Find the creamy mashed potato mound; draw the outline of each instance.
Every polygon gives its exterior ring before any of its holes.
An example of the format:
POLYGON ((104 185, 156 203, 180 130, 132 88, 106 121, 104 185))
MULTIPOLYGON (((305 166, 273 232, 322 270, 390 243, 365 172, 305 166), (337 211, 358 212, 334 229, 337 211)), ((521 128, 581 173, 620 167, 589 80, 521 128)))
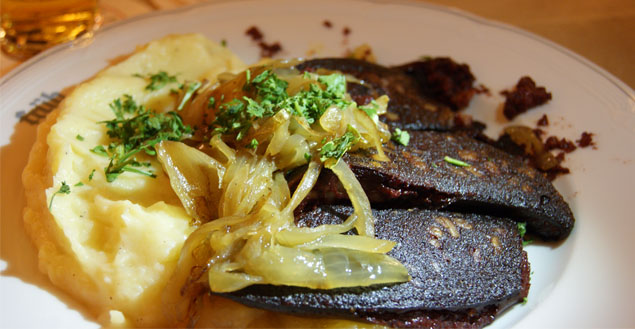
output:
POLYGON ((25 216, 25 227, 39 249, 39 268, 50 277, 51 281, 85 303, 105 322, 112 321, 111 325, 160 326, 165 324, 160 307, 161 292, 175 265, 182 244, 192 230, 189 217, 182 207, 158 161, 150 159, 156 178, 130 173, 123 174, 111 184, 106 181, 103 170, 108 164, 108 159, 90 152, 91 148, 109 143, 105 125, 96 123, 115 117, 108 104, 128 93, 139 103, 158 111, 174 109, 176 98, 169 93, 176 84, 153 91, 144 90, 148 81, 132 75, 139 74, 145 76, 163 71, 176 76, 179 81, 208 79, 213 82, 221 71, 238 72, 244 70, 245 64, 229 50, 198 35, 167 36, 148 44, 123 61, 100 72, 92 79, 76 87, 54 113, 39 128, 38 137, 23 175, 23 179, 28 201, 25 216), (48 203, 64 181, 71 187, 71 194, 56 194, 49 212, 48 203), (84 186, 73 186, 81 181, 84 186), (94 169, 93 179, 88 179, 94 169))

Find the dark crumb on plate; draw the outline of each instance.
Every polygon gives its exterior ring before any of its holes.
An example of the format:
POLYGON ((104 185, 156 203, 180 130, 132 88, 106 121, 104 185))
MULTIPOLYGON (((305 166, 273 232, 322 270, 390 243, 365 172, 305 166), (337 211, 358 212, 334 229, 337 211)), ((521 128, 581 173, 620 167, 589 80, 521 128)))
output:
POLYGON ((322 24, 323 24, 323 26, 327 28, 331 28, 332 27, 332 23, 328 20, 324 20, 322 24))
POLYGON ((249 36, 250 36, 251 40, 256 42, 259 41, 263 39, 263 35, 261 31, 255 26, 251 26, 250 28, 246 30, 245 34, 249 36))
POLYGON ((569 168, 562 166, 562 162, 564 162, 565 158, 565 152, 559 152, 555 157, 555 158, 558 163, 557 165, 545 172, 547 178, 552 181, 560 175, 569 174, 570 172, 569 168))
MULTIPOLYGON (((503 133, 493 145, 507 152, 524 158, 527 163, 541 172, 548 178, 552 180, 563 174, 569 173, 569 169, 562 166, 562 163, 565 159, 565 150, 561 151, 558 155, 554 155, 548 150, 564 148, 568 150, 571 146, 565 138, 561 140, 556 137, 551 137, 551 142, 553 145, 548 146, 547 142, 543 142, 542 137, 544 131, 539 128, 533 128, 518 126, 513 126, 505 129, 503 133)), ((574 150, 576 145, 573 145, 574 150)))
POLYGON ((351 31, 351 29, 350 28, 346 26, 346 27, 343 28, 342 33, 345 37, 346 36, 350 35, 351 31))
POLYGON ((543 104, 551 100, 552 96, 544 87, 537 87, 534 81, 528 76, 523 76, 518 82, 514 89, 510 91, 505 90, 500 93, 506 97, 506 100, 504 104, 503 113, 508 120, 512 120, 518 115, 525 112, 530 109, 543 104))
POLYGON ((245 34, 249 36, 252 41, 256 42, 260 50, 260 58, 269 57, 273 57, 282 50, 282 46, 279 42, 271 43, 266 43, 264 40, 264 35, 257 26, 252 26, 246 30, 245 34))
POLYGON ((555 156, 556 160, 558 160, 559 163, 563 162, 565 159, 565 152, 562 151, 560 152, 555 156))
POLYGON ((546 132, 543 130, 539 128, 534 128, 536 129, 533 129, 534 134, 541 140, 542 140, 543 134, 544 136, 546 132))
POLYGON ((276 42, 271 44, 267 44, 263 42, 259 42, 258 45, 261 49, 260 56, 263 57, 272 57, 274 56, 281 51, 282 51, 282 47, 279 42, 276 42))
POLYGON ((458 128, 462 128, 471 127, 473 123, 473 119, 471 115, 466 114, 462 113, 456 113, 454 117, 454 123, 457 127, 458 128))
POLYGON ((544 115, 537 121, 537 125, 540 126, 547 126, 549 125, 549 121, 547 116, 546 114, 542 114, 544 115))
POLYGON ((593 133, 583 132, 582 132, 580 140, 576 140, 576 141, 579 147, 584 148, 590 146, 596 147, 594 146, 596 145, 593 139, 593 133))
MULTIPOLYGON (((554 149, 562 150, 553 157, 556 161, 556 165, 544 170, 535 165, 537 157, 536 156, 523 151, 519 152, 522 156, 528 159, 532 165, 544 173, 551 181, 560 175, 570 173, 570 170, 562 165, 565 160, 565 154, 573 152, 578 147, 582 148, 591 146, 595 149, 596 147, 593 138, 594 133, 582 132, 580 139, 576 141, 577 145, 569 140, 552 136, 543 141, 543 137, 546 133, 540 126, 549 126, 549 119, 545 113, 537 122, 537 127, 532 129, 546 153, 554 149)), ((499 145, 501 140, 499 139, 499 145)))
POLYGON ((569 169, 558 164, 558 165, 549 170, 545 172, 547 178, 551 181, 555 180, 555 179, 561 175, 567 174, 571 173, 569 169))
POLYGON ((490 89, 486 86, 482 84, 478 84, 474 90, 476 94, 484 94, 487 96, 491 96, 491 94, 490 89))
POLYGON ((564 151, 568 153, 572 152, 577 148, 573 142, 564 138, 559 139, 559 138, 555 136, 551 136, 546 139, 545 144, 546 151, 547 150, 559 149, 564 151))

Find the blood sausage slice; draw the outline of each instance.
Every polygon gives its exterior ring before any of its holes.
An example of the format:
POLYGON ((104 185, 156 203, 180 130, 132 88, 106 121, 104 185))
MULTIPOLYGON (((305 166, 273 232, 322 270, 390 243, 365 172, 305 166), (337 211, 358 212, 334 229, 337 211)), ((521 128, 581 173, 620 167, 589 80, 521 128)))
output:
MULTIPOLYGON (((249 306, 303 315, 345 317, 395 327, 413 328, 418 327, 481 327, 492 322, 496 315, 509 306, 522 300, 527 294, 529 286, 529 267, 515 223, 511 221, 482 215, 470 215, 419 209, 387 209, 375 211, 377 237, 399 242, 389 254, 407 267, 412 278, 409 282, 394 285, 326 290, 316 290, 285 286, 253 286, 225 296, 249 306)), ((343 221, 353 210, 347 206, 322 206, 304 214, 298 220, 299 225, 312 226, 343 221)))
MULTIPOLYGON (((342 159, 348 163, 365 190, 373 206, 386 208, 405 207, 447 208, 461 212, 484 213, 526 222, 530 231, 548 240, 562 239, 568 236, 574 225, 574 217, 568 205, 546 177, 516 157, 487 144, 463 135, 430 131, 426 132, 410 132, 410 142, 406 147, 390 143, 385 149, 390 161, 379 162, 364 154, 348 154, 342 159)), ((348 198, 337 178, 330 171, 325 170, 309 198, 309 203, 321 204, 343 202, 348 198)))

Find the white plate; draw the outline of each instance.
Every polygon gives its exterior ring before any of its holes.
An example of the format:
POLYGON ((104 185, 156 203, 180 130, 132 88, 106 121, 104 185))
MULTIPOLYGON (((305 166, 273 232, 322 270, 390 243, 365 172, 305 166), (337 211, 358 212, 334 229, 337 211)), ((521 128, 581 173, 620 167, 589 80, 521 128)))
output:
POLYGON ((602 69, 568 50, 527 32, 458 11, 419 2, 347 1, 323 1, 299 2, 289 0, 217 2, 142 16, 104 27, 88 47, 58 46, 32 59, 12 71, 0 81, 1 206, 2 210, 0 269, 0 327, 99 327, 79 305, 49 283, 46 277, 37 271, 36 252, 23 231, 21 221, 24 199, 20 176, 35 135, 35 126, 19 120, 19 113, 26 113, 51 95, 90 77, 115 57, 131 52, 136 46, 170 33, 200 32, 215 40, 223 40, 247 62, 258 60, 258 49, 243 32, 254 24, 263 31, 267 42, 280 41, 284 49, 283 57, 306 56, 309 49, 318 50, 317 56, 343 55, 347 49, 363 43, 370 43, 380 63, 393 64, 414 60, 423 55, 446 55, 470 65, 479 82, 490 88, 492 96, 478 95, 467 111, 489 124, 488 134, 496 134, 504 122, 496 109, 503 99, 497 92, 510 87, 523 75, 529 74, 541 85, 546 85, 555 97, 550 103, 520 116, 515 122, 534 126, 539 117, 546 112, 552 122, 547 132, 573 140, 578 139, 582 131, 594 132, 597 149, 580 149, 567 156, 566 164, 573 173, 557 179, 555 185, 570 204, 577 219, 573 233, 564 243, 557 245, 532 245, 527 248, 532 266, 532 287, 527 305, 517 305, 494 322, 493 327, 630 327, 635 325, 632 298, 635 294, 635 275, 632 238, 635 232, 631 207, 635 200, 635 94, 631 89, 602 69), (342 31, 346 26, 352 31, 346 38, 342 31), (322 24, 327 19, 334 25, 329 29, 322 24))

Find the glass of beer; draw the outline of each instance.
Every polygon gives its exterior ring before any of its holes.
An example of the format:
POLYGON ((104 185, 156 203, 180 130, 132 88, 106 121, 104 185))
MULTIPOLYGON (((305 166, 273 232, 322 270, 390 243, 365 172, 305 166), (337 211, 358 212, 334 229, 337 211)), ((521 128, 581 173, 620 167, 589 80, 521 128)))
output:
POLYGON ((93 32, 99 25, 98 5, 97 0, 0 0, 0 37, 2 37, 2 49, 6 54, 19 59, 25 59, 54 45, 79 38, 91 38, 93 32))

